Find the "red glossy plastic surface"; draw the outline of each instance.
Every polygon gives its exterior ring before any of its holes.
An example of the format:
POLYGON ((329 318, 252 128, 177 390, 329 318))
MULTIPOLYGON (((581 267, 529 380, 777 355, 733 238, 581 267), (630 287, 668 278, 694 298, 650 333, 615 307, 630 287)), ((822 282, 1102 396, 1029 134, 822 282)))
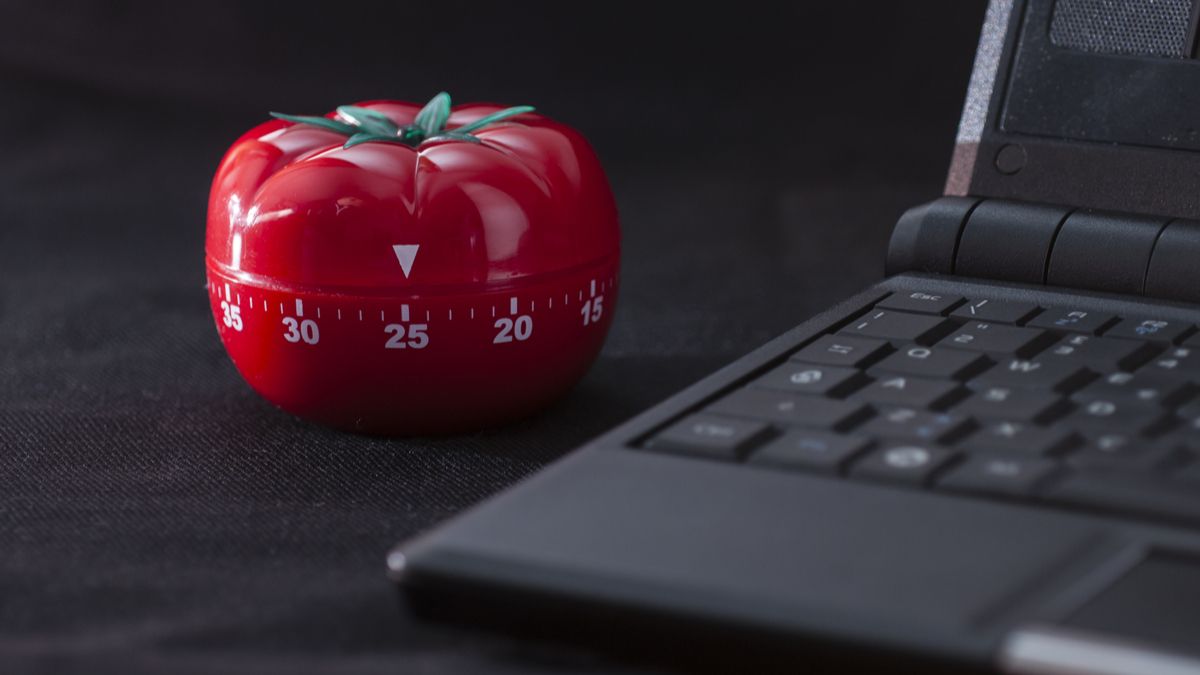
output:
MULTIPOLYGON (((541 115, 525 113, 471 132, 479 142, 434 139, 415 146, 371 141, 345 148, 346 137, 330 130, 277 120, 257 126, 232 145, 216 173, 209 204, 206 248, 210 298, 221 340, 242 375, 261 395, 289 412, 335 426, 372 433, 405 434, 464 432, 495 425, 533 412, 561 395, 580 378, 600 350, 615 306, 620 235, 611 191, 592 149, 578 133, 541 115)), ((357 105, 381 112, 400 125, 410 124, 421 106, 378 100, 357 105)), ((449 131, 501 109, 496 105, 468 105, 454 108, 446 127, 449 131)))

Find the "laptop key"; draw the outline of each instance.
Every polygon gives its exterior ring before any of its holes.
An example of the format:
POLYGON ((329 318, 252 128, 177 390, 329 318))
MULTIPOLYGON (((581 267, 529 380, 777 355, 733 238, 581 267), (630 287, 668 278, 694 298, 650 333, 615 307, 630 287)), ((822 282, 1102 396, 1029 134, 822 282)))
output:
POLYGON ((1070 409, 1069 403, 1054 391, 1025 389, 1017 387, 977 387, 972 395, 953 408, 953 412, 984 420, 999 420, 1003 421, 1044 424, 1061 415, 1070 409))
POLYGON ((1044 427, 1026 421, 1004 420, 982 422, 982 427, 959 445, 971 453, 1023 454, 1028 455, 1049 455, 1056 454, 1078 443, 1080 439, 1070 430, 1061 426, 1051 427, 1044 427))
POLYGON ((1138 374, 1152 374, 1179 380, 1189 380, 1200 383, 1200 348, 1186 347, 1173 347, 1156 356, 1138 369, 1138 374))
POLYGON ((1186 434, 1200 434, 1200 398, 1185 404, 1175 411, 1175 416, 1181 423, 1181 431, 1186 434))
POLYGON ((1110 430, 1127 433, 1137 434, 1156 426, 1164 415, 1159 409, 1142 403, 1116 399, 1096 399, 1079 405, 1071 414, 1062 420, 1063 424, 1080 430, 1086 433, 1090 431, 1102 433, 1110 430))
POLYGON ((872 310, 848 325, 839 332, 845 335, 892 340, 922 344, 930 344, 945 334, 953 325, 942 317, 901 312, 890 310, 872 310))
POLYGON ((1144 442, 1143 438, 1135 433, 1102 429, 1085 429, 1077 432, 1081 436, 1084 446, 1081 450, 1092 448, 1107 452, 1119 452, 1128 447, 1132 448, 1134 444, 1144 442))
POLYGON ((960 296, 921 292, 896 292, 876 304, 877 308, 938 315, 943 315, 952 308, 962 303, 964 299, 960 296))
POLYGON ((1200 461, 1200 434, 1196 433, 1200 428, 1194 426, 1178 425, 1178 418, 1169 418, 1171 425, 1164 425, 1164 429, 1170 429, 1153 437, 1156 442, 1176 448, 1187 458, 1194 458, 1200 461))
POLYGON ((1200 524, 1200 491, 1182 482, 1155 479, 1151 476, 1139 477, 1110 472, 1074 472, 1041 492, 1041 496, 1049 501, 1119 513, 1128 513, 1184 521, 1194 525, 1200 524))
POLYGON ((953 450, 923 444, 891 443, 871 452, 853 464, 850 471, 850 476, 874 481, 920 485, 927 483, 935 471, 949 464, 957 456, 953 450))
POLYGON ((1083 470, 1087 469, 1143 472, 1152 471, 1162 467, 1179 455, 1178 451, 1173 447, 1145 441, 1124 444, 1108 449, 1102 449, 1094 445, 1085 446, 1067 457, 1068 464, 1074 468, 1083 470))
POLYGON ((1065 331, 1090 334, 1094 334, 1100 329, 1116 320, 1115 316, 1107 313, 1095 312, 1088 310, 1077 310, 1062 308, 1052 308, 1045 311, 1026 323, 1030 326, 1065 331))
POLYGON ((855 369, 835 366, 825 366, 791 362, 775 368, 752 382, 752 386, 806 394, 841 396, 865 383, 867 379, 861 371, 855 369))
POLYGON ((750 456, 749 463, 788 469, 835 473, 849 460, 870 446, 871 440, 863 437, 808 430, 792 430, 763 446, 750 456))
POLYGON ((1136 318, 1127 318, 1121 320, 1103 333, 1105 337, 1173 343, 1193 329, 1192 324, 1180 321, 1136 318))
POLYGON ((762 389, 750 388, 736 391, 710 405, 707 412, 738 417, 745 417, 787 425, 829 429, 845 429, 869 415, 871 410, 862 403, 762 389))
POLYGON ((936 379, 959 380, 966 379, 990 366, 992 362, 984 356, 971 352, 940 347, 928 347, 917 345, 909 345, 898 350, 873 366, 872 371, 911 375, 936 379))
POLYGON ((1175 479, 1195 484, 1195 489, 1200 489, 1200 458, 1195 459, 1173 475, 1175 479))
POLYGON ((973 430, 973 423, 963 416, 950 414, 929 412, 909 407, 885 407, 880 410, 880 414, 868 421, 861 429, 861 433, 887 438, 911 440, 920 443, 950 443, 973 430))
POLYGON ((1134 370, 1151 359, 1160 350, 1151 343, 1081 335, 1069 335, 1039 355, 1040 359, 1048 360, 1061 359, 1102 372, 1108 372, 1116 370, 1134 370))
POLYGON ((1094 373, 1081 364, 1061 359, 1035 358, 1037 359, 1006 359, 971 380, 970 385, 977 388, 996 386, 1026 388, 1033 390, 1068 392, 1077 388, 1095 377, 1094 373))
POLYGON ((864 388, 855 393, 855 397, 873 404, 885 404, 932 409, 940 409, 953 402, 966 392, 956 381, 924 378, 898 374, 881 374, 879 378, 864 388))
POLYGON ((1014 420, 1024 422, 1046 422, 1059 415, 1067 409, 1065 402, 1059 395, 1051 391, 1042 391, 1005 387, 987 387, 980 389, 973 395, 954 408, 955 413, 986 419, 1014 420))
POLYGON ((1108 375, 1075 392, 1072 396, 1072 400, 1083 405, 1096 401, 1111 400, 1120 401, 1128 404, 1141 405, 1152 409, 1157 406, 1173 406, 1189 397, 1194 389, 1185 381, 1146 372, 1144 367, 1136 374, 1120 371, 1108 375))
POLYGON ((1033 493, 1038 486, 1060 469, 1057 461, 1042 458, 1011 456, 1006 457, 981 456, 971 457, 947 472, 938 482, 938 488, 961 492, 1010 496, 1025 496, 1033 493))
POLYGON ((876 361, 892 351, 890 344, 884 340, 838 335, 824 335, 791 356, 791 360, 801 362, 825 365, 862 368, 876 361))
POLYGON ((980 321, 976 321, 967 324, 946 338, 939 342, 937 346, 945 346, 1000 355, 1015 355, 1021 357, 1027 357, 1046 347, 1053 339, 1048 333, 1040 329, 1026 328, 980 321))
POLYGON ((1013 324, 1021 324, 1041 310, 1036 304, 1020 302, 985 300, 971 300, 960 306, 951 313, 952 317, 996 323, 1013 324))
POLYGON ((770 431, 770 426, 763 422, 701 414, 695 414, 677 422, 657 434, 644 446, 650 449, 699 455, 715 459, 736 460, 745 450, 764 438, 770 431))

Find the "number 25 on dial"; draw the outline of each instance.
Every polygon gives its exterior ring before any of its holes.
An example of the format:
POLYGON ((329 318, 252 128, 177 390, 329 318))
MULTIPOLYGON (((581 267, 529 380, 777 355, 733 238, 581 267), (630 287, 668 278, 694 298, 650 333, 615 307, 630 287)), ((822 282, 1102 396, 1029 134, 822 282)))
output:
POLYGON ((429 344, 429 337, 427 331, 427 324, 414 323, 407 326, 403 324, 388 324, 384 330, 390 336, 384 345, 388 349, 402 349, 407 348, 422 349, 429 344))

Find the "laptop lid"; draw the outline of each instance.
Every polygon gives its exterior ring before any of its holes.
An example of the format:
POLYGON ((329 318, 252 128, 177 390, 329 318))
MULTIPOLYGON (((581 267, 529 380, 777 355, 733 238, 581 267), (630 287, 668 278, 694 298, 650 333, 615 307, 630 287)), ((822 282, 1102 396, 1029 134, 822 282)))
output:
POLYGON ((1185 218, 1200 218, 1200 61, 1197 57, 1199 0, 991 0, 977 52, 946 187, 946 194, 992 197, 1185 218))

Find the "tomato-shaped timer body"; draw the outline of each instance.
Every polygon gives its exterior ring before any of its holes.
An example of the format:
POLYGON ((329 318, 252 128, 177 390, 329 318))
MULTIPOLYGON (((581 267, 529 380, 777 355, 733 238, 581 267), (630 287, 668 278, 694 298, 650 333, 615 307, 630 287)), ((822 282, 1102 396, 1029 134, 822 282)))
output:
POLYGON ((341 428, 377 434, 468 433, 530 414, 562 395, 582 376, 600 350, 612 318, 617 290, 619 234, 614 197, 593 150, 578 132, 527 109, 477 104, 450 108, 448 96, 441 94, 425 106, 393 101, 364 102, 321 117, 280 116, 245 133, 229 150, 216 173, 208 207, 206 261, 209 295, 220 338, 241 375, 262 396, 292 414, 341 428))

